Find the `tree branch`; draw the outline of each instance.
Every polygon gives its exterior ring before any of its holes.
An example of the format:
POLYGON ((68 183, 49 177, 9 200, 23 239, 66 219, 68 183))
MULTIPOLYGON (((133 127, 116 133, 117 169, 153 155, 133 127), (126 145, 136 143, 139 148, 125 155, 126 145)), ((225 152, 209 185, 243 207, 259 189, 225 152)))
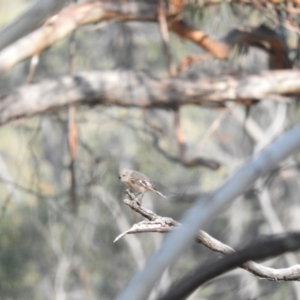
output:
POLYGON ((183 155, 175 156, 171 154, 167 151, 162 148, 159 144, 159 139, 155 132, 149 132, 149 133, 152 137, 152 144, 155 149, 162 155, 167 159, 175 163, 181 164, 183 166, 189 168, 193 167, 202 166, 210 169, 215 170, 219 169, 221 165, 217 160, 211 159, 204 157, 187 158, 186 155, 183 155))
POLYGON ((0 31, 0 51, 6 47, 20 38, 26 35, 34 30, 41 25, 44 20, 59 10, 66 4, 67 0, 39 0, 32 5, 26 12, 17 19, 0 31))
POLYGON ((163 233, 168 232, 179 226, 180 224, 171 218, 159 216, 153 212, 141 206, 141 202, 137 198, 128 188, 126 191, 127 196, 124 200, 124 203, 130 207, 133 210, 137 212, 150 221, 143 221, 139 223, 135 224, 128 230, 118 236, 114 241, 115 242, 124 236, 128 234, 142 233, 149 232, 158 232, 163 233))
MULTIPOLYGON (((8 69, 18 62, 44 50, 69 34, 76 29, 84 25, 117 18, 120 21, 156 21, 157 15, 158 0, 148 1, 124 0, 114 0, 112 1, 95 1, 87 2, 71 5, 60 12, 56 15, 50 18, 39 28, 35 31, 4 50, 0 52, 0 70, 8 69)), ((174 0, 169 0, 166 12, 167 16, 173 16, 182 10, 183 6, 173 4, 174 0)), ((5 30, 0 35, 0 47, 2 38, 5 38, 6 33, 5 30)), ((2 48, 9 44, 2 42, 2 48)), ((18 38, 25 35, 24 33, 18 35, 18 38)), ((64 1, 55 1, 59 3, 64 1)))
MULTIPOLYGON (((111 19, 116 19, 122 22, 127 21, 153 21, 157 22, 159 18, 157 11, 160 0, 144 1, 128 0, 126 1, 118 0, 112 1, 93 1, 72 5, 64 9, 56 15, 48 19, 42 27, 25 37, 26 31, 17 37, 25 36, 22 39, 0 52, 0 70, 8 69, 18 62, 31 56, 38 54, 76 29, 84 25, 111 19)), ((258 47, 266 51, 269 55, 270 67, 274 69, 285 68, 290 68, 292 64, 288 57, 288 51, 280 38, 276 32, 264 26, 242 30, 233 29, 223 40, 215 40, 204 32, 184 22, 178 15, 183 9, 184 5, 182 0, 169 0, 163 2, 166 4, 165 15, 166 26, 168 26, 169 30, 183 38, 190 40, 218 59, 227 59, 229 56, 234 45, 239 44, 258 47), (266 43, 269 47, 264 47, 266 43)), ((0 47, 1 45, 1 39, 5 40, 5 29, 0 35, 0 47)), ((12 42, 7 43, 3 42, 3 48, 12 42)))
MULTIPOLYGON (((180 280, 174 283, 166 293, 166 294, 159 298, 158 300, 184 299, 199 286, 208 281, 236 267, 245 263, 250 260, 255 260, 264 259, 285 253, 285 252, 296 251, 300 249, 300 233, 290 233, 288 234, 271 236, 271 237, 261 239, 236 252, 232 253, 225 257, 215 261, 202 264, 187 274, 180 280)), ((293 270, 290 269, 289 277, 284 278, 283 280, 299 280, 300 265, 296 267, 298 278, 294 278, 293 270)))
MULTIPOLYGON (((260 264, 256 263, 252 261, 249 261, 245 263, 238 266, 244 269, 257 276, 260 278, 269 279, 267 280, 276 281, 299 280, 300 276, 300 265, 295 265, 287 268, 277 269, 266 267, 260 264)), ((229 246, 219 241, 212 237, 207 233, 201 230, 200 230, 196 238, 196 242, 201 243, 208 248, 216 252, 228 255, 235 252, 235 250, 229 246)))
POLYGON ((179 21, 169 22, 168 26, 171 31, 184 38, 192 41, 204 49, 215 57, 219 59, 227 59, 230 53, 231 47, 221 42, 216 41, 211 38, 204 32, 190 26, 186 23, 181 20, 179 21))
MULTIPOLYGON (((142 207, 140 201, 128 189, 126 192, 127 196, 124 200, 124 203, 130 207, 130 208, 149 220, 150 221, 143 221, 134 225, 128 230, 119 235, 114 241, 115 242, 121 238, 128 234, 132 234, 150 232, 156 232, 163 233, 171 231, 181 225, 181 224, 171 218, 158 216, 153 212, 142 207)), ((252 261, 248 261, 240 265, 236 265, 261 278, 276 281, 298 281, 300 277, 300 265, 295 265, 289 268, 277 269, 269 268, 252 261)), ((235 250, 229 246, 217 240, 201 229, 197 235, 195 241, 202 244, 213 251, 227 255, 229 255, 235 252, 235 250)), ((190 273, 184 277, 190 279, 190 273)), ((169 291, 172 292, 172 286, 169 291)))
POLYGON ((266 71, 256 75, 235 77, 231 75, 213 79, 208 78, 189 80, 182 78, 169 78, 158 80, 142 72, 124 71, 104 71, 102 72, 84 72, 73 76, 69 75, 46 80, 36 84, 28 85, 19 88, 6 95, 0 97, 0 125, 5 124, 13 120, 58 110, 69 105, 117 105, 127 107, 149 107, 172 108, 189 104, 202 105, 215 104, 219 105, 229 100, 242 102, 248 99, 266 99, 279 98, 283 101, 287 100, 281 96, 293 94, 300 95, 300 71, 266 71))

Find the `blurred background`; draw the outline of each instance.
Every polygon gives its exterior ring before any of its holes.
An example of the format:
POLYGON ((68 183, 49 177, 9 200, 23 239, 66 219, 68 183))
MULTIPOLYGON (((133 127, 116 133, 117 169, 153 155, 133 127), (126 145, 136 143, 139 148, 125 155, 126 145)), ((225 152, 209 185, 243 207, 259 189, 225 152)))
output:
MULTIPOLYGON (((76 108, 75 121, 77 132, 76 153, 72 164, 68 143, 69 109, 64 109, 52 114, 15 121, 0 128, 0 300, 16 299, 102 299, 113 299, 125 286, 133 274, 143 266, 146 260, 159 246, 164 238, 164 234, 152 233, 126 236, 114 244, 114 238, 143 219, 123 203, 125 187, 118 180, 119 169, 126 168, 141 171, 155 182, 160 182, 169 198, 165 199, 151 192, 144 196, 143 205, 161 215, 179 220, 197 197, 212 190, 266 144, 295 123, 300 112, 295 101, 286 102, 262 101, 249 107, 243 104, 233 104, 221 107, 184 106, 179 110, 181 133, 184 138, 185 155, 190 158, 202 157, 220 162, 220 168, 213 170, 200 165, 188 167, 169 158, 179 156, 180 148, 176 134, 174 110, 146 109, 96 106, 76 108), (154 138, 159 138, 159 150, 154 138)), ((113 21, 80 27, 73 36, 68 36, 41 53, 32 82, 69 73, 69 43, 75 43, 74 72, 96 70, 142 70, 157 78, 169 77, 159 24, 152 22, 122 22, 113 21)), ((298 157, 294 157, 259 182, 204 228, 212 236, 233 247, 240 247, 262 235, 298 229, 300 216, 299 196, 300 192, 298 157)), ((191 1, 183 12, 185 20, 220 41, 231 29, 264 25, 280 33, 288 48, 288 54, 296 69, 298 63, 299 17, 294 15, 292 21, 286 9, 288 1, 274 8, 272 1, 255 1, 260 5, 247 5, 242 1, 221 1, 212 5, 202 5, 205 1, 191 1)), ((252 47, 235 47, 227 60, 222 61, 212 57, 200 58, 206 53, 199 46, 170 33, 170 49, 174 64, 178 67, 186 56, 199 55, 199 59, 179 74, 186 78, 255 73, 269 68, 267 51, 252 47)), ((299 282, 280 283, 261 280, 243 270, 235 270, 217 278, 199 289, 188 299, 300 299, 299 282)), ((217 259, 219 255, 195 243, 176 263, 167 270, 152 295, 152 300, 171 283, 199 263, 217 259)), ((0 75, 0 95, 26 84, 30 63, 29 58, 0 75)), ((13 0, 0 0, 0 27, 16 18, 33 1, 13 0)), ((283 268, 297 263, 298 254, 290 254, 267 261, 264 265, 274 268, 283 268)))

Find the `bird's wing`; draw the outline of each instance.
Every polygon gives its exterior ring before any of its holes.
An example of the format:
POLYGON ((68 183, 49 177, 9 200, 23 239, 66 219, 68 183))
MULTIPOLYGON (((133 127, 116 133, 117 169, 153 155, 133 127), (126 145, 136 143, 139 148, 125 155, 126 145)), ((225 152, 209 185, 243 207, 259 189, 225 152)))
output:
POLYGON ((151 182, 147 180, 138 180, 139 184, 145 188, 151 190, 155 191, 155 189, 151 182))
POLYGON ((147 189, 152 191, 155 192, 161 196, 165 198, 167 198, 167 197, 157 190, 153 184, 149 181, 145 180, 139 180, 140 185, 141 185, 147 189))

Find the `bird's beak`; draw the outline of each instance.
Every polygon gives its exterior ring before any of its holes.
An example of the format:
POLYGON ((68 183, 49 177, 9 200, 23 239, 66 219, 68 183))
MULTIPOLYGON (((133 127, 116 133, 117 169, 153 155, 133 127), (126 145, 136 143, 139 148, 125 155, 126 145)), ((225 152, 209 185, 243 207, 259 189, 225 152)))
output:
POLYGON ((119 176, 118 176, 120 180, 121 178, 120 174, 119 176))

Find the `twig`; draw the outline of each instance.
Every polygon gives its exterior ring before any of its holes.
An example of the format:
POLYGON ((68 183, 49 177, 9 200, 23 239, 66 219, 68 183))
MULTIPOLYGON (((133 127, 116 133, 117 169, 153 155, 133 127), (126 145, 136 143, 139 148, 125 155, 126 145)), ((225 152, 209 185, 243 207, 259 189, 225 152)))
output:
POLYGON ((228 115, 229 111, 230 110, 223 110, 219 115, 214 121, 206 132, 202 138, 199 143, 199 148, 202 148, 205 144, 209 138, 219 127, 226 116, 228 115))
POLYGON ((205 54, 189 55, 187 56, 182 59, 177 69, 178 72, 180 73, 184 71, 188 68, 192 66, 191 65, 200 61, 211 58, 213 56, 209 53, 203 53, 205 54))
POLYGON ((183 157, 177 157, 172 155, 160 147, 158 138, 153 131, 149 133, 152 135, 153 141, 153 145, 156 150, 166 158, 174 162, 182 165, 187 168, 192 167, 202 166, 213 170, 217 170, 221 165, 218 161, 211 159, 206 158, 204 157, 200 157, 192 158, 188 159, 183 157))
MULTIPOLYGON (((76 213, 78 209, 78 204, 76 190, 76 166, 75 164, 77 140, 77 130, 76 123, 75 119, 76 109, 74 105, 70 105, 68 115, 68 139, 70 159, 70 164, 69 166, 71 178, 70 195, 70 201, 72 208, 73 213, 76 213)), ((74 68, 75 52, 76 48, 75 39, 76 31, 77 30, 73 31, 69 41, 69 58, 68 65, 69 73, 71 76, 74 72, 74 68)))
POLYGON ((181 159, 185 158, 186 148, 185 138, 182 129, 180 119, 180 109, 178 108, 174 110, 174 131, 176 139, 178 146, 181 159))

